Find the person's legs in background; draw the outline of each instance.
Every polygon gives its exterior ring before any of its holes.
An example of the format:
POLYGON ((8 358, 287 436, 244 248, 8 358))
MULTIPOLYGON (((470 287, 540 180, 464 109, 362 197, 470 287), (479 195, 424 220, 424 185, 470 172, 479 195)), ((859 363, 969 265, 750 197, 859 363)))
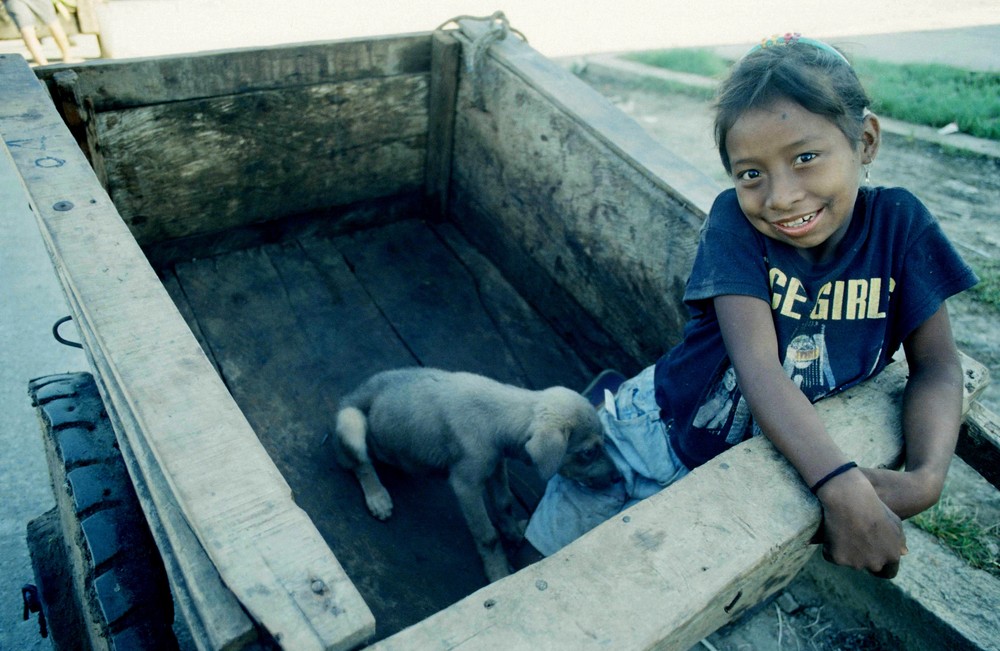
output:
POLYGON ((34 25, 25 26, 20 29, 22 39, 36 64, 41 65, 48 65, 49 62, 43 53, 41 44, 38 38, 36 29, 34 25))

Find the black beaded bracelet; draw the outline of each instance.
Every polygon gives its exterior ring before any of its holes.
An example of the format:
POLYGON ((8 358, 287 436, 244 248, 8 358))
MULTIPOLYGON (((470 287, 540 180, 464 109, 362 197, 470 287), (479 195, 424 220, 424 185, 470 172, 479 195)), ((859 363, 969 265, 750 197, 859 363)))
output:
POLYGON ((810 488, 811 492, 815 495, 821 487, 834 478, 852 469, 857 467, 857 465, 853 460, 840 466, 829 473, 817 482, 810 488))

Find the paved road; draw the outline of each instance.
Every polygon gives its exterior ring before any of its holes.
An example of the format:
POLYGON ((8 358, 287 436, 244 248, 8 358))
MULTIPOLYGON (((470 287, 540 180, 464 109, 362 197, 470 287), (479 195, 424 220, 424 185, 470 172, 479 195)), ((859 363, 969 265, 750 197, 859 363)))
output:
MULTIPOLYGON (((24 538, 26 523, 53 506, 38 423, 27 394, 27 381, 32 378, 53 373, 87 369, 87 363, 81 351, 57 343, 49 332, 56 319, 69 313, 61 290, 50 266, 35 220, 22 187, 9 172, 14 166, 5 147, 0 150, 0 230, 2 234, 0 262, 0 339, 4 348, 0 372, 0 474, 2 485, 0 508, 0 649, 12 651, 51 648, 38 635, 36 621, 22 622, 20 585, 33 581, 24 538)), ((69 338, 74 329, 67 327, 63 335, 69 338)))
MULTIPOLYGON (((901 33, 837 36, 825 36, 824 40, 841 48, 853 58, 871 58, 893 63, 933 63, 949 65, 970 70, 989 72, 1000 72, 1000 23, 982 26, 939 30, 905 32, 901 33)), ((718 46, 717 51, 733 58, 740 57, 750 45, 718 46)))
MULTIPOLYGON (((867 0, 759 0, 749 3, 715 0, 681 3, 658 0, 632 0, 611 5, 601 0, 503 0, 425 0, 415 3, 374 2, 366 4, 364 11, 337 12, 330 0, 285 0, 279 13, 251 0, 114 0, 100 5, 102 23, 114 31, 107 43, 116 57, 234 47, 245 45, 351 37, 430 30, 449 18, 464 14, 482 16, 502 7, 512 26, 524 33, 536 49, 551 57, 626 50, 751 42, 775 31, 799 31, 818 38, 886 32, 916 32, 922 30, 949 30, 975 25, 1000 25, 1000 4, 993 0, 914 0, 882 2, 867 0), (152 15, 156 20, 141 20, 152 15)), ((974 43, 952 42, 946 37, 942 41, 913 37, 913 51, 924 57, 930 52, 956 52, 967 49, 973 60, 979 50, 996 50, 996 39, 974 43)))
MULTIPOLYGON (((51 648, 37 637, 35 622, 21 623, 20 585, 32 579, 23 533, 26 522, 52 506, 37 422, 26 395, 27 379, 51 373, 88 368, 83 354, 55 343, 49 332, 52 322, 69 312, 46 256, 22 187, 7 180, 7 166, 12 165, 4 150, 0 150, 0 200, 3 237, 0 241, 0 333, 5 349, 0 372, 0 443, 4 452, 0 464, 3 492, 0 511, 0 651, 51 648)), ((993 0, 963 0, 948 4, 954 15, 944 17, 937 1, 910 0, 907 21, 895 25, 902 29, 920 30, 932 25, 961 25, 959 18, 988 26, 880 35, 829 37, 846 32, 835 22, 815 23, 819 29, 809 32, 850 48, 852 54, 902 62, 910 60, 943 62, 975 69, 1000 70, 1000 6, 993 0), (966 4, 966 11, 953 11, 966 4)), ((181 0, 117 0, 106 5, 118 12, 109 25, 119 33, 107 35, 128 55, 159 54, 154 48, 188 51, 266 42, 248 31, 253 24, 227 22, 227 17, 205 13, 217 5, 201 0, 190 0, 204 29, 186 32, 163 25, 184 26, 191 18, 180 11, 181 0), (141 6, 167 13, 151 22, 141 6), (156 39, 147 34, 150 24, 158 26, 156 39), (150 51, 140 51, 144 38, 150 51)), ((330 27, 336 37, 434 28, 439 17, 458 15, 460 2, 441 2, 440 12, 424 11, 434 19, 379 32, 373 25, 337 26, 338 30, 355 29, 355 34, 341 33, 330 27)), ((664 29, 663 45, 714 45, 717 33, 701 25, 700 30, 664 29)), ((577 49, 585 42, 598 52, 656 46, 646 41, 580 37, 578 29, 573 40, 577 49)), ((539 38, 531 41, 550 57, 572 53, 539 23, 539 38)), ((532 20, 516 20, 538 5, 532 0, 529 4, 509 2, 512 22, 532 36, 532 20)), ((289 32, 276 41, 322 38, 301 29, 289 32)), ((573 20, 573 15, 549 15, 548 22, 573 20)), ((19 51, 17 42, 5 42, 2 51, 19 51)), ((783 3, 795 6, 782 16, 795 16, 794 11, 807 3, 783 3)), ((713 13, 698 5, 699 18, 713 13)), ((759 26, 747 24, 756 39, 759 26)), ((629 17, 618 16, 616 24, 628 23, 629 17)), ((642 2, 634 4, 651 7, 663 4, 642 2)), ((847 4, 870 5, 849 0, 847 4)), ((746 51, 741 44, 736 53, 746 51)))

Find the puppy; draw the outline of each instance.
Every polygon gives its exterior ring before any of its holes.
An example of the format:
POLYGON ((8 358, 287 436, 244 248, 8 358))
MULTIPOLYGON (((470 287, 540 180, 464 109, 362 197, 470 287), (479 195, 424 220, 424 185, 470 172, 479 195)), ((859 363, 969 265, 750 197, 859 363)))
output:
POLYGON ((534 391, 503 384, 479 375, 425 368, 407 368, 377 373, 341 400, 337 414, 335 443, 339 462, 358 477, 369 511, 382 521, 392 515, 392 500, 377 476, 369 455, 408 471, 431 469, 445 470, 484 565, 486 576, 492 582, 509 574, 510 570, 497 533, 487 511, 487 494, 493 503, 501 536, 516 543, 523 538, 524 524, 513 517, 513 498, 508 485, 505 456, 516 457, 534 466, 545 481, 558 472, 589 487, 602 488, 622 479, 604 447, 604 434, 594 408, 582 395, 563 387, 534 391))

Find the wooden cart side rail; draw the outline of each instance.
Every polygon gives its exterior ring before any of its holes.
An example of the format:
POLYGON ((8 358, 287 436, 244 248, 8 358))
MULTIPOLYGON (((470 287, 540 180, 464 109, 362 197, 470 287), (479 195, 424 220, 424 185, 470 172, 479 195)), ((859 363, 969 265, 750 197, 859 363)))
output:
MULTIPOLYGON (((701 224, 720 188, 715 182, 659 144, 633 120, 568 71, 541 56, 513 34, 484 51, 471 70, 462 65, 456 117, 449 211, 465 236, 491 255, 493 261, 530 302, 561 330, 578 339, 573 344, 597 366, 630 368, 654 358, 674 341, 664 341, 664 333, 681 333, 687 314, 680 297, 691 266, 701 224), (595 325, 592 332, 577 325, 588 317, 595 325)), ((483 33, 483 24, 464 20, 457 35, 467 51, 483 33)))
MULTIPOLYGON (((79 94, 91 102, 94 111, 99 112, 261 91, 427 72, 430 67, 430 39, 427 33, 418 34, 228 50, 130 59, 92 61, 75 68, 79 76, 79 94)), ((38 76, 51 86, 55 75, 66 70, 65 66, 37 70, 38 76)))
POLYGON ((424 163, 426 156, 428 75, 424 73, 380 79, 368 79, 165 104, 96 114, 94 131, 109 192, 140 245, 229 229, 421 190, 424 183, 424 163))
MULTIPOLYGON (((493 45, 488 51, 488 57, 503 66, 524 81, 525 85, 536 89, 556 107, 574 118, 576 122, 605 144, 618 156, 631 163, 641 173, 647 176, 663 190, 688 207, 695 225, 700 227, 699 215, 706 215, 720 188, 715 181, 664 147, 655 143, 647 131, 601 95, 564 68, 541 56, 524 41, 512 35, 493 45)), ((462 33, 471 39, 479 38, 488 27, 483 22, 461 20, 462 33)))
POLYGON ((970 465, 994 486, 1000 489, 1000 417, 978 402, 972 404, 970 409, 958 443, 958 453, 966 463, 970 465))
POLYGON ((142 246, 273 220, 423 190, 428 133, 428 88, 430 81, 430 36, 417 36, 240 50, 128 61, 91 62, 69 69, 41 72, 56 103, 126 223, 142 246))
MULTIPOLYGON (((162 474, 154 468, 146 468, 146 475, 137 461, 138 455, 146 452, 141 448, 133 448, 127 436, 117 434, 119 447, 132 479, 151 531, 162 556, 179 616, 199 649, 239 648, 247 641, 256 637, 253 624, 235 598, 224 584, 179 510, 168 489, 164 490, 162 474)), ((97 372, 95 378, 103 396, 117 386, 104 384, 101 375, 109 373, 101 358, 88 353, 88 359, 97 372)), ((122 420, 112 400, 106 400, 105 405, 116 433, 125 432, 122 420)), ((82 339, 88 343, 94 337, 87 325, 81 323, 79 329, 82 339)), ((66 293, 72 314, 82 313, 73 294, 66 293)), ((57 264, 57 275, 64 289, 69 282, 57 264)), ((1 152, 15 163, 5 143, 1 152)), ((15 148, 23 145, 15 142, 15 148)))
MULTIPOLYGON (((515 650, 656 649, 685 650, 789 583, 816 549, 808 543, 820 525, 820 507, 790 466, 765 438, 759 437, 724 453, 673 486, 608 521, 554 555, 482 590, 416 625, 369 648, 378 651, 400 651, 412 649, 515 650)), ((860 465, 898 467, 901 455, 899 405, 907 373, 905 362, 894 363, 876 378, 816 405, 830 434, 860 465)), ((982 391, 987 374, 981 365, 965 357, 967 399, 982 391)), ((906 558, 904 564, 921 560, 906 558)))
MULTIPOLYGON (((235 595, 228 589, 173 498, 170 488, 151 451, 139 438, 117 434, 118 445, 168 575, 172 596, 180 618, 198 649, 237 649, 253 643, 257 636, 255 625, 243 609, 235 595)), ((131 412, 121 413, 115 406, 125 399, 117 384, 103 380, 112 374, 103 357, 90 355, 91 364, 96 367, 95 381, 102 396, 114 396, 103 401, 115 433, 135 430, 140 426, 132 419, 126 425, 124 419, 130 419, 131 412)), ((80 328, 81 335, 88 344, 94 340, 94 334, 85 326, 80 328)), ((73 314, 82 314, 83 308, 71 303, 73 314)), ((66 282, 60 273, 60 281, 66 282)))
POLYGON ((429 87, 428 138, 424 191, 431 213, 438 216, 446 216, 452 167, 452 157, 454 138, 454 125, 458 78, 461 54, 461 44, 450 34, 443 32, 435 32, 432 37, 431 72, 429 87))
MULTIPOLYGON (((93 365, 99 370, 106 393, 102 396, 114 411, 131 449, 140 451, 135 458, 150 490, 166 490, 162 503, 176 506, 225 584, 254 619, 288 649, 334 649, 354 647, 372 635, 375 623, 369 610, 306 514, 292 500, 290 491, 159 282, 31 70, 19 57, 0 57, 0 130, 22 177, 48 249, 67 293, 93 365), (159 483, 155 471, 163 472, 159 483)), ((174 554, 188 551, 174 541, 174 554)), ((210 610, 214 605, 206 599, 201 606, 210 610)))

